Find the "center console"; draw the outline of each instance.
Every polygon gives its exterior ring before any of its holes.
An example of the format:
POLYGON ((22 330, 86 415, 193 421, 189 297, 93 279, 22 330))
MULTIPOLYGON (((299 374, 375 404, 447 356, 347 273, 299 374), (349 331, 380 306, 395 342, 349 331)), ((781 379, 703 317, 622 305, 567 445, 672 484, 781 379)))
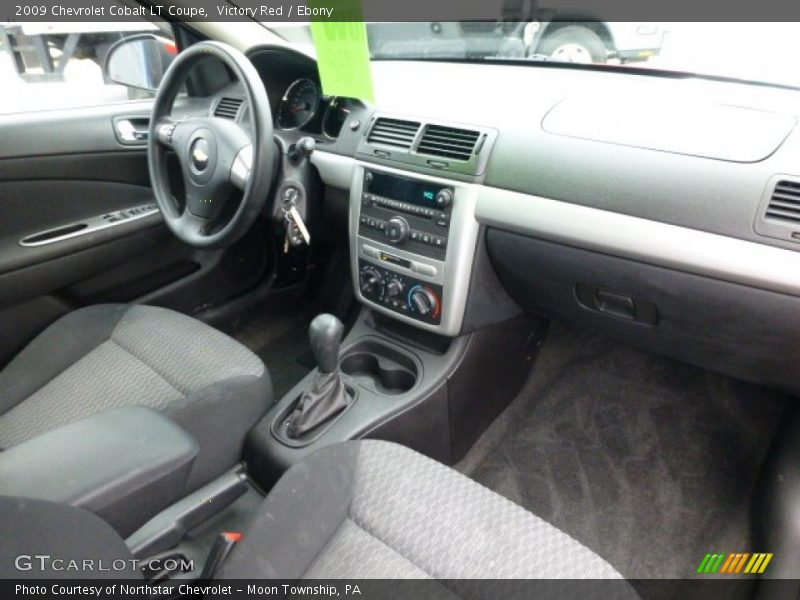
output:
POLYGON ((457 336, 461 329, 479 226, 473 215, 477 192, 474 184, 441 178, 415 175, 387 167, 360 164, 356 167, 351 188, 350 221, 352 266, 357 296, 361 302, 378 311, 415 326, 449 336, 457 336))
POLYGON ((128 406, 102 411, 41 434, 0 453, 0 496, 28 497, 76 506, 97 514, 124 536, 128 535, 166 507, 182 497, 198 450, 195 440, 180 427, 162 414, 142 406, 128 406))
POLYGON ((496 132, 487 128, 415 121, 377 115, 364 130, 354 161, 346 166, 351 173, 348 212, 351 275, 356 297, 365 306, 338 348, 340 326, 332 315, 320 315, 310 325, 310 341, 318 366, 277 402, 248 438, 246 459, 249 473, 267 490, 291 464, 326 444, 361 438, 383 439, 404 444, 448 464, 458 460, 515 395, 530 368, 532 325, 498 285, 483 244, 475 210, 482 177, 496 132), (485 373, 492 370, 492 385, 486 385, 485 373))

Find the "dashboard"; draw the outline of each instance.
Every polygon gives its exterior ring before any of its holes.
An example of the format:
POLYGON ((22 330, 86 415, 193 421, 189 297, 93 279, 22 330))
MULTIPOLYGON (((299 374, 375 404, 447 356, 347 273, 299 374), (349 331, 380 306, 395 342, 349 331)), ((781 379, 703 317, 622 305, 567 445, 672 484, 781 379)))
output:
POLYGON ((249 54, 268 87, 279 136, 313 135, 319 142, 312 159, 326 185, 349 192, 352 275, 356 285, 369 284, 359 299, 373 309, 444 335, 457 335, 477 326, 505 296, 524 309, 582 326, 634 345, 743 379, 800 391, 800 378, 790 366, 800 357, 800 146, 798 90, 692 78, 670 78, 546 65, 483 64, 389 61, 372 63, 377 107, 349 100, 325 119, 337 99, 323 98, 313 60, 292 51, 256 48, 249 54), (429 230, 435 243, 441 237, 444 249, 425 249, 409 236, 428 232, 417 202, 364 184, 371 175, 376 182, 385 174, 436 190, 450 188, 455 196, 448 210, 432 213, 448 223, 446 231, 429 230), (399 287, 427 286, 438 306, 427 321, 404 313, 414 307, 384 293, 399 287), (452 146, 434 157, 423 141, 429 131, 452 146), (384 144, 387 133, 407 137, 405 148, 384 144), (396 242, 396 217, 401 217, 403 243, 396 242), (471 155, 458 156, 465 138, 471 145, 471 155))

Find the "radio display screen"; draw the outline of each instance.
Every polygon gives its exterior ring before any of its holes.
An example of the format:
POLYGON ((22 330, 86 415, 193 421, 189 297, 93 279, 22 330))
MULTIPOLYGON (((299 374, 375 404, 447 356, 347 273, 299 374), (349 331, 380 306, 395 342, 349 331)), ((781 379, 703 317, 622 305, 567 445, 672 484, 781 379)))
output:
POLYGON ((379 196, 429 208, 436 208, 436 194, 447 186, 375 172, 371 172, 372 180, 367 183, 366 192, 379 196))

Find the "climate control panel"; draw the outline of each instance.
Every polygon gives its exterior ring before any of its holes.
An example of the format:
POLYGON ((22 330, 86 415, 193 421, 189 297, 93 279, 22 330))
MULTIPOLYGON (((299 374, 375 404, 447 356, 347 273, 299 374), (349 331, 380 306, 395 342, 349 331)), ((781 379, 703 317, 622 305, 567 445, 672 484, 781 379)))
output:
POLYGON ((364 260, 359 259, 359 278, 358 283, 361 294, 367 299, 395 312, 426 323, 439 324, 441 320, 442 308, 442 286, 418 280, 412 277, 392 271, 364 260))

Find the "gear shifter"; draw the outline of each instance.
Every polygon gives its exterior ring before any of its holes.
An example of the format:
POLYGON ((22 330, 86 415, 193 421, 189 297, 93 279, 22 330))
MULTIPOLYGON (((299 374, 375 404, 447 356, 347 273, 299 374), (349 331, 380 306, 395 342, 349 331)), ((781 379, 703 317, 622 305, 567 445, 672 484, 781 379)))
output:
POLYGON ((321 373, 326 374, 332 373, 338 369, 338 361, 339 349, 344 331, 344 326, 338 318, 329 314, 320 314, 310 323, 309 332, 311 347, 321 373))
POLYGON ((339 349, 344 331, 344 326, 338 318, 329 314, 321 314, 312 321, 309 330, 311 347, 319 368, 312 387, 303 393, 288 420, 287 435, 291 438, 297 438, 317 427, 343 410, 347 405, 347 393, 338 366, 339 349))

